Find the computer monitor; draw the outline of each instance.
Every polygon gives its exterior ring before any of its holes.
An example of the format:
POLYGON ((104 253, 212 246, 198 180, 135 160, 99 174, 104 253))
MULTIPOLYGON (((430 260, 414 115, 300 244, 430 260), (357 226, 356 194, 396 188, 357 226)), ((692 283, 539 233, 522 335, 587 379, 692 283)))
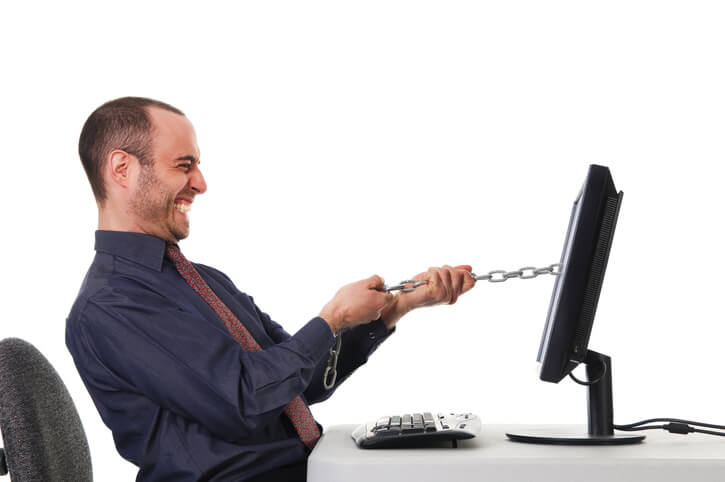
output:
POLYGON ((615 435, 613 429, 612 378, 611 359, 607 356, 588 349, 588 343, 606 269, 623 193, 616 190, 609 169, 603 166, 591 165, 584 183, 573 205, 561 258, 559 274, 554 286, 546 322, 537 358, 540 363, 540 377, 543 381, 558 383, 569 374, 578 383, 588 386, 588 433, 560 435, 543 433, 507 434, 510 439, 521 442, 559 444, 584 444, 589 445, 634 443, 645 439, 642 435, 615 435), (570 373, 581 363, 585 364, 588 381, 580 381, 570 373))

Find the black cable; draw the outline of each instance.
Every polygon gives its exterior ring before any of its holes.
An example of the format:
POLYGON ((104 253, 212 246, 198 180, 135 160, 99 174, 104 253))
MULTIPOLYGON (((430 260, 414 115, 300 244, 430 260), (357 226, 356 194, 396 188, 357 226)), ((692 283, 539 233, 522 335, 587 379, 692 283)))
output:
POLYGON ((685 435, 691 433, 699 433, 720 436, 725 436, 725 432, 707 430, 695 428, 691 425, 697 426, 722 429, 725 430, 725 426, 683 420, 679 419, 663 418, 654 418, 626 425, 614 425, 615 429, 623 431, 635 431, 659 429, 663 429, 673 433, 685 435), (653 422, 668 422, 667 424, 659 425, 646 425, 653 422))
POLYGON ((624 429, 619 427, 633 427, 650 423, 657 422, 661 422, 678 423, 697 426, 717 429, 721 430, 725 430, 725 426, 705 423, 681 419, 673 418, 652 418, 630 424, 622 425, 618 425, 614 427, 624 431, 624 429))
POLYGON ((579 379, 574 376, 572 372, 569 372, 569 377, 575 382, 580 385, 586 386, 590 386, 595 384, 599 382, 603 378, 607 372, 607 367, 605 363, 601 361, 601 368, 602 372, 595 380, 589 381, 584 381, 579 379))
POLYGON ((692 431, 699 433, 712 435, 725 436, 725 433, 721 432, 712 431, 699 429, 695 429, 692 431))
POLYGON ((626 431, 639 431, 643 430, 660 429, 664 429, 665 425, 658 425, 644 426, 632 428, 631 427, 614 425, 615 430, 626 431))

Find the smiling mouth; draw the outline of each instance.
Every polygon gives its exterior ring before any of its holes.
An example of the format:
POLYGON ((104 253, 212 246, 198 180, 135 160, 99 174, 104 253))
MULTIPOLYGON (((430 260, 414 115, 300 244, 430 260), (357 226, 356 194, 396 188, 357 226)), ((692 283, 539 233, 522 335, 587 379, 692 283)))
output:
POLYGON ((191 210, 191 206, 189 204, 181 203, 177 203, 173 205, 175 209, 183 213, 187 213, 191 210))

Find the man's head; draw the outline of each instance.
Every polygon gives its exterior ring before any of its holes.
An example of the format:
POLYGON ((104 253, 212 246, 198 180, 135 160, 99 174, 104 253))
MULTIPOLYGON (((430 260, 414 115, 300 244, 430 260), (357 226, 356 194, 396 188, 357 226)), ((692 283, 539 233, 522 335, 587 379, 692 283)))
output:
POLYGON ((122 230, 152 234, 175 243, 189 235, 189 224, 187 213, 196 194, 206 192, 206 185, 198 166, 200 156, 193 127, 181 111, 165 103, 146 98, 126 97, 108 102, 94 111, 84 125, 79 142, 79 154, 99 207, 99 225, 101 229, 122 230))

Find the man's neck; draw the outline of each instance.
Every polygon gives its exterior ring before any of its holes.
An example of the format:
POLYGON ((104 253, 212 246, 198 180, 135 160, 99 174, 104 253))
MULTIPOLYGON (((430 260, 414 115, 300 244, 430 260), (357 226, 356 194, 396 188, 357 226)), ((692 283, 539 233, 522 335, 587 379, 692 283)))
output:
POLYGON ((144 234, 149 234, 138 224, 129 219, 127 215, 125 216, 118 212, 118 208, 106 205, 98 209, 98 230, 119 231, 132 232, 144 234))

